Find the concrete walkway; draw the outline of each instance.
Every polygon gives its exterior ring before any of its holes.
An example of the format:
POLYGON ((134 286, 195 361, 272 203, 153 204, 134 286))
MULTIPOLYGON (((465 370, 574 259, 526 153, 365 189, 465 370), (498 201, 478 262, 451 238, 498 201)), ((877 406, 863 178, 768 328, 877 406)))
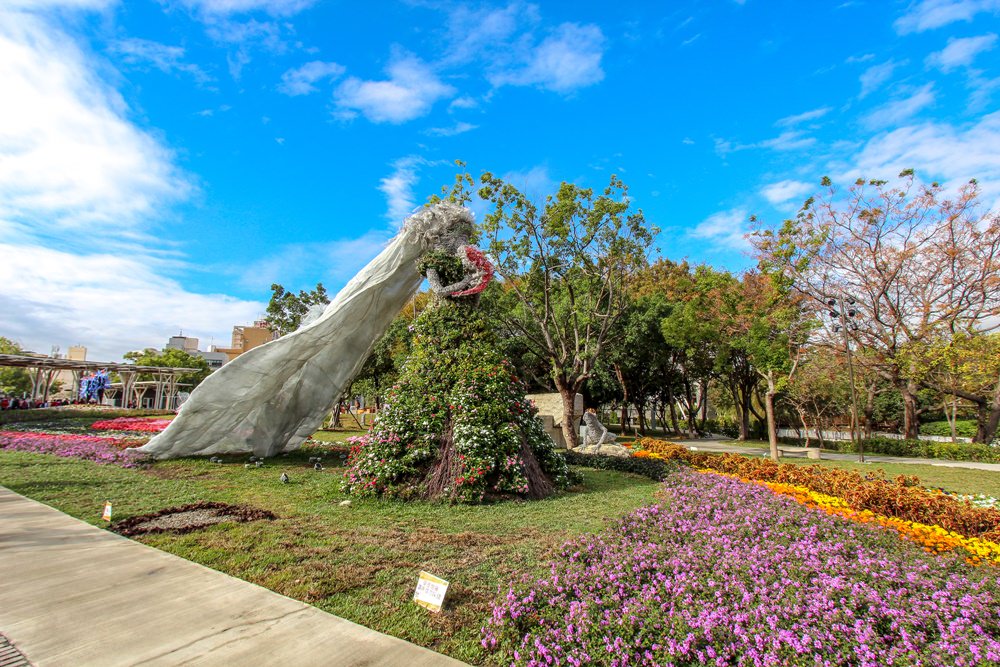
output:
MULTIPOLYGON (((954 461, 939 459, 931 459, 889 456, 876 454, 872 455, 866 454, 865 459, 866 463, 918 464, 954 468, 961 468, 1000 472, 1000 464, 974 462, 970 461, 954 461)), ((690 449, 709 452, 728 452, 759 456, 769 456, 769 451, 766 447, 732 444, 732 441, 716 438, 703 438, 692 440, 681 440, 673 441, 690 449)), ((858 454, 830 452, 823 450, 822 459, 858 462, 858 454)))
POLYGON ((453 667, 465 664, 366 628, 251 584, 92 526, 0 487, 0 632, 35 666, 202 665, 289 665, 453 667))

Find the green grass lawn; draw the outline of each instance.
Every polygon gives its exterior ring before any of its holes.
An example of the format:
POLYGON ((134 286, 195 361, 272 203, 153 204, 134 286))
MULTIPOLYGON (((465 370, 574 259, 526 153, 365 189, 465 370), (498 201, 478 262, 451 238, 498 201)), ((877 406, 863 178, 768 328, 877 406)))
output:
MULTIPOLYGON (((0 451, 0 484, 95 525, 102 525, 101 512, 106 499, 113 503, 115 520, 201 500, 246 504, 272 511, 279 519, 245 524, 220 524, 183 535, 160 534, 141 537, 140 541, 314 605, 341 617, 475 664, 486 661, 479 645, 479 630, 487 618, 498 589, 520 572, 538 572, 564 541, 582 533, 599 531, 609 520, 652 501, 656 485, 648 479, 615 472, 583 470, 584 488, 542 501, 469 506, 351 499, 351 506, 340 507, 340 458, 328 456, 326 471, 313 471, 307 459, 324 451, 321 447, 309 447, 271 460, 262 468, 244 469, 244 457, 230 457, 221 466, 200 458, 160 462, 146 469, 126 469, 53 456, 0 451), (446 611, 431 614, 411 601, 419 570, 425 570, 451 581, 446 611), (281 484, 278 478, 283 470, 292 478, 289 484, 281 484)), ((320 432, 316 439, 336 442, 356 433, 320 432)))

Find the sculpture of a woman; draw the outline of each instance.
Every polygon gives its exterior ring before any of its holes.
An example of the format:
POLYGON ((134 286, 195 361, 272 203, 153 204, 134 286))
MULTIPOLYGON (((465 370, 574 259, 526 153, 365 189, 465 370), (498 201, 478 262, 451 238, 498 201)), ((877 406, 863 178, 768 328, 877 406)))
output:
POLYGON ((423 255, 417 268, 426 275, 435 297, 433 304, 416 320, 413 346, 396 384, 390 390, 372 428, 353 448, 343 487, 354 495, 432 498, 469 502, 508 497, 543 498, 568 485, 572 476, 525 396, 525 388, 499 349, 493 325, 478 306, 480 295, 488 286, 494 270, 483 254, 468 242, 468 238, 454 237, 451 242, 423 255))

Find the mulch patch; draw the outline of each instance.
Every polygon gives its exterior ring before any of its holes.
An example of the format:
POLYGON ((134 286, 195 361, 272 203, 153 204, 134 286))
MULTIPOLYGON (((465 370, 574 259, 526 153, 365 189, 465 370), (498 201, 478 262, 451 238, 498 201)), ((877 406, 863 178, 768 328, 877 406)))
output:
POLYGON ((274 514, 268 511, 241 505, 234 505, 218 502, 200 502, 164 509, 153 513, 131 517, 111 525, 111 530, 127 537, 153 533, 169 532, 179 534, 187 533, 211 525, 228 521, 241 523, 262 520, 273 520, 277 518, 274 514))

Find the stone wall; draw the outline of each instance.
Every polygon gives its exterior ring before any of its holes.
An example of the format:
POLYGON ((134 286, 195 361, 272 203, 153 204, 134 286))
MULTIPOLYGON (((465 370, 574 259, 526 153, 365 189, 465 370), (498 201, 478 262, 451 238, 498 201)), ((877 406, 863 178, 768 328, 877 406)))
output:
MULTIPOLYGON (((546 431, 559 448, 566 448, 566 442, 562 431, 563 413, 562 399, 559 393, 544 393, 542 394, 528 394, 527 398, 531 400, 538 409, 538 416, 542 421, 546 431)), ((583 413, 583 398, 581 394, 575 394, 574 410, 579 420, 583 413)))
MULTIPOLYGON (((541 394, 528 394, 527 398, 533 401, 538 410, 540 416, 551 415, 554 420, 554 425, 558 427, 562 427, 563 413, 562 399, 559 393, 543 393, 541 394)), ((582 418, 583 412, 583 396, 580 394, 576 394, 575 399, 574 411, 578 418, 582 418)))

